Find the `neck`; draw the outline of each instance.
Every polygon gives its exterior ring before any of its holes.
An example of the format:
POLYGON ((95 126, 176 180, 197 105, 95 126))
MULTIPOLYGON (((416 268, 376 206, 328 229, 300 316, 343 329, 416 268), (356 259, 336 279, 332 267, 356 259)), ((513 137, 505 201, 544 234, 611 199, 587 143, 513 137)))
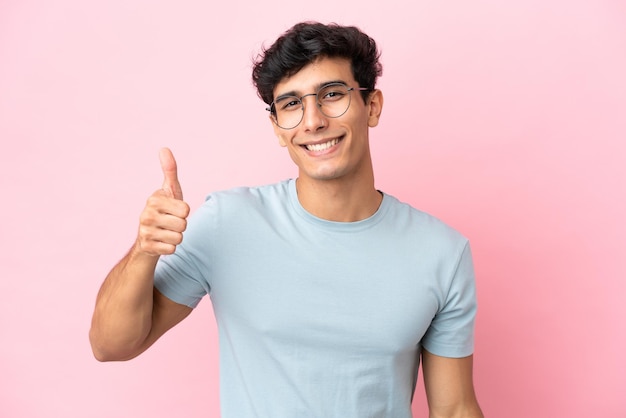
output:
POLYGON ((296 186, 299 201, 303 208, 313 215, 326 220, 340 222, 356 222, 372 216, 378 209, 382 201, 382 195, 374 186, 373 174, 370 178, 360 180, 348 181, 340 179, 319 181, 304 177, 299 177, 296 182, 296 186))

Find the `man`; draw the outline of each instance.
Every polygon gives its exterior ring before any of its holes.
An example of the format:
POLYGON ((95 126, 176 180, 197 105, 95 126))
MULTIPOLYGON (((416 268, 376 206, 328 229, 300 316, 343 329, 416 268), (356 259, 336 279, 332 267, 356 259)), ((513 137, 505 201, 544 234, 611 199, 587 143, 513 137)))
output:
POLYGON ((163 188, 153 193, 141 215, 138 238, 127 256, 109 273, 98 295, 90 336, 95 357, 102 361, 131 359, 144 351, 169 329, 185 318, 206 294, 210 295, 219 329, 221 404, 223 418, 274 417, 409 418, 420 356, 431 417, 482 417, 474 392, 472 378, 473 327, 476 307, 472 260, 467 240, 438 220, 375 189, 367 131, 379 123, 384 98, 374 85, 382 70, 375 42, 356 28, 305 22, 290 29, 259 57, 252 73, 260 97, 266 102, 276 136, 298 167, 298 179, 260 187, 240 188, 211 194, 186 224, 190 206, 183 202, 174 158, 167 148, 160 155, 164 178, 163 188))

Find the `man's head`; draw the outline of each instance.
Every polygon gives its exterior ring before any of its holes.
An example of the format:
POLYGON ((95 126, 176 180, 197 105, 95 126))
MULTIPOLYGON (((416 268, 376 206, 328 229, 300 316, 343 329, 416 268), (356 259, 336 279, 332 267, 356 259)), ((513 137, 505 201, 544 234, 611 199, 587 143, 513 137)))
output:
MULTIPOLYGON (((259 96, 265 103, 269 104, 274 100, 273 95, 275 87, 280 81, 295 74, 308 64, 325 57, 332 58, 344 58, 350 61, 354 78, 360 86, 371 90, 375 88, 376 80, 382 73, 382 66, 379 61, 380 54, 373 39, 355 27, 332 24, 327 25, 315 22, 303 22, 295 25, 276 40, 272 46, 264 50, 259 56, 254 66, 252 78, 259 96)), ((368 92, 363 90, 362 95, 365 101, 368 92)))
POLYGON ((376 80, 382 71, 375 42, 357 28, 306 22, 295 25, 260 55, 253 71, 253 81, 257 87, 259 96, 267 103, 274 130, 281 146, 286 147, 292 159, 299 168, 299 185, 323 182, 338 185, 343 180, 352 187, 359 182, 369 187, 373 177, 369 145, 369 128, 376 126, 380 118, 383 102, 382 92, 375 88, 376 80))

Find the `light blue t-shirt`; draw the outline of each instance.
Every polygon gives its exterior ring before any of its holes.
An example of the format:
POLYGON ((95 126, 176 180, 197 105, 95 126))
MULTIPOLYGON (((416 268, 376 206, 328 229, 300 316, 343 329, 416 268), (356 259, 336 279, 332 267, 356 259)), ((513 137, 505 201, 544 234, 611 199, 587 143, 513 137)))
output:
POLYGON ((160 258, 155 275, 155 286, 172 301, 195 307, 206 293, 210 295, 219 331, 221 418, 267 417, 272 418, 336 417, 341 418, 410 418, 421 347, 438 356, 463 357, 472 354, 474 320, 476 309, 474 275, 468 240, 440 221, 386 194, 377 212, 365 220, 348 223, 327 221, 310 215, 299 203, 294 179, 276 184, 253 188, 239 188, 212 194, 190 218, 183 242, 173 255, 160 258))

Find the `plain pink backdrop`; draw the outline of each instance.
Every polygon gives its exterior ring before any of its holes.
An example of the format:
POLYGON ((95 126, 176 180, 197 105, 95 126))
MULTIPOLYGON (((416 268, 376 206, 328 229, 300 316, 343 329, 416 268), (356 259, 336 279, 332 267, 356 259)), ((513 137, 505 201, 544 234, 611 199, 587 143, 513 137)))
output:
MULTIPOLYGON (((111 0, 106 2, 2 0, 0 4, 0 155, 2 202, 0 209, 0 416, 14 418, 55 417, 218 417, 218 401, 216 332, 209 300, 145 354, 129 363, 97 363, 91 355, 87 335, 96 292, 110 267, 126 252, 134 238, 139 213, 148 195, 162 184, 157 149, 170 145, 178 159, 185 198, 195 209, 210 190, 272 182, 296 175, 293 165, 274 137, 262 102, 257 98, 250 81, 251 57, 296 21, 307 19, 358 25, 379 41, 385 72, 379 83, 386 100, 382 120, 371 136, 378 187, 446 221, 471 239, 478 277, 479 305, 474 381, 485 416, 513 418, 595 417, 622 418, 626 416, 625 236, 626 88, 626 7, 623 1, 387 1, 368 4, 358 0, 302 2, 230 2, 111 0)), ((421 385, 414 404, 415 417, 427 416, 421 385)))

